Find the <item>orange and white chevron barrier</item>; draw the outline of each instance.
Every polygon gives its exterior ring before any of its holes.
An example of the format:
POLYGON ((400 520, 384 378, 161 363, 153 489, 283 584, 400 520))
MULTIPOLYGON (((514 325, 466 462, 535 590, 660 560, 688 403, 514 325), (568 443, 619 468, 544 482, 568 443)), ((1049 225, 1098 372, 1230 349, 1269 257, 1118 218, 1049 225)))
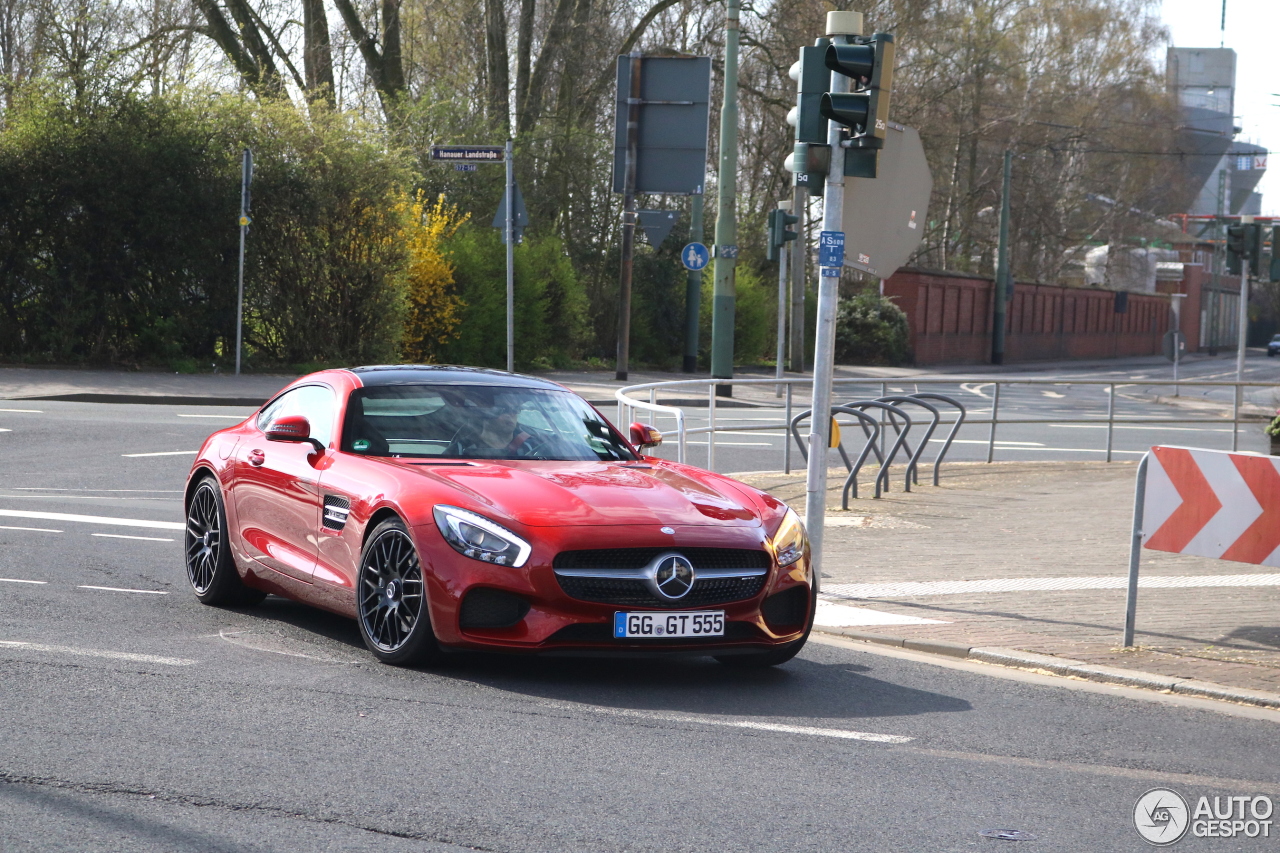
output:
POLYGON ((1129 588, 1124 643, 1128 648, 1133 645, 1137 584, 1141 548, 1254 564, 1280 567, 1280 457, 1188 448, 1157 446, 1144 456, 1138 469, 1130 563, 1129 588))

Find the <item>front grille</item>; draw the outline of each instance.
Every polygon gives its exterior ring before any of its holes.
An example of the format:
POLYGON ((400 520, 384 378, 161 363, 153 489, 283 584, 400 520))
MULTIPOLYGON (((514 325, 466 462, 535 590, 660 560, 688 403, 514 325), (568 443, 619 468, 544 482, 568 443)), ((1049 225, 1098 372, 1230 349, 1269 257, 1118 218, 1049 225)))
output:
POLYGON ((759 593, 766 579, 766 575, 741 578, 702 578, 696 580, 691 590, 681 599, 673 601, 659 598, 651 593, 643 581, 635 579, 557 576, 558 583, 567 595, 580 600, 624 606, 675 608, 686 608, 728 603, 752 598, 759 593))
POLYGON ((634 638, 622 639, 613 637, 613 628, 611 623, 581 623, 569 625, 559 630, 546 640, 548 644, 565 642, 590 643, 632 643, 645 646, 680 645, 763 639, 765 637, 753 623, 728 621, 725 625, 725 634, 721 637, 698 637, 651 639, 647 638, 640 640, 634 638))
POLYGON ((667 552, 677 552, 688 558, 694 569, 768 569, 772 563, 769 553, 763 550, 749 549, 706 548, 620 548, 614 549, 568 551, 555 555, 553 568, 598 569, 632 569, 644 567, 658 555, 667 552))

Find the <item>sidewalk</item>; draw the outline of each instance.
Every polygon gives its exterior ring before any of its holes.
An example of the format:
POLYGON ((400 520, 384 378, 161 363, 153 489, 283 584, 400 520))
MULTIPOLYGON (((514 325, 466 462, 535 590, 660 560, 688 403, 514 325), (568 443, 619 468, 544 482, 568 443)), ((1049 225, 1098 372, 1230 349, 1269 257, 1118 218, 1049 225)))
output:
MULTIPOLYGON (((976 648, 996 647, 1243 689, 1280 693, 1280 585, 1203 587, 1205 576, 1272 575, 1272 584, 1280 581, 1274 568, 1143 550, 1140 578, 1174 577, 1187 588, 1138 590, 1136 650, 1122 650, 1135 465, 1131 463, 946 463, 940 486, 931 486, 931 469, 921 469, 919 484, 910 495, 901 491, 901 466, 895 468, 894 490, 881 499, 852 500, 850 512, 839 511, 843 471, 832 471, 825 545, 822 622, 844 622, 851 631, 976 648), (1082 588, 1000 591, 1026 585, 1082 588), (1105 580, 1053 584, 1048 579, 1101 578, 1105 580), (990 581, 994 583, 941 586, 953 581, 990 581), (912 588, 885 587, 906 582, 926 584, 912 588)), ((804 473, 744 475, 740 478, 802 508, 804 500, 804 473)))

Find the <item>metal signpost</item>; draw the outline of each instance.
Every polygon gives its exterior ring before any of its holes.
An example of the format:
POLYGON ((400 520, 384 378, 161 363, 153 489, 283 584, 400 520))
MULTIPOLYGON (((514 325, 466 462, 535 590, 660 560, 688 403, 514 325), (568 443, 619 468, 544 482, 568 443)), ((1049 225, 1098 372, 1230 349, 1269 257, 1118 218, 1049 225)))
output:
POLYGON ((495 220, 500 217, 506 253, 506 367, 509 372, 514 371, 514 270, 513 249, 519 230, 528 225, 528 219, 515 186, 513 156, 513 142, 509 139, 504 146, 432 146, 430 153, 432 161, 453 162, 456 170, 473 171, 479 163, 504 163, 506 172, 502 205, 495 220), (521 214, 525 218, 523 223, 518 221, 521 214))
POLYGON ((242 337, 244 290, 244 266, 246 237, 251 221, 249 214, 250 208, 250 187, 253 169, 253 162, 251 150, 247 148, 243 150, 241 207, 238 222, 240 232, 238 274, 235 371, 236 376, 241 373, 242 337))
POLYGON ((704 195, 698 194, 691 197, 690 243, 682 250, 682 260, 687 270, 686 290, 685 345, 683 361, 683 372, 696 373, 699 342, 700 306, 702 271, 709 260, 709 253, 701 242, 703 238, 703 213, 704 195), (692 247, 698 247, 692 258, 689 252, 692 247))
POLYGON ((636 196, 640 194, 679 194, 701 196, 704 184, 710 92, 711 68, 709 57, 678 56, 646 57, 636 51, 618 58, 615 121, 615 149, 612 190, 623 195, 623 221, 618 313, 617 378, 624 381, 628 374, 632 267, 637 219, 636 196))

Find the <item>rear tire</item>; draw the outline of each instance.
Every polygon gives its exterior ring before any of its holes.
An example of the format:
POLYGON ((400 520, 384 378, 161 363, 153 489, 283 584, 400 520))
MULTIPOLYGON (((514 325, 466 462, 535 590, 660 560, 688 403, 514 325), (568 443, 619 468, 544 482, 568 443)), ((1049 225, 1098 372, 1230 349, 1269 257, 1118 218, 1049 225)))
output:
POLYGON ((187 523, 184 536, 186 569, 188 579, 198 600, 207 605, 216 606, 244 606, 257 604, 265 598, 266 593, 246 586, 237 571, 229 547, 225 507, 217 480, 212 476, 205 476, 197 484, 186 506, 187 523))
POLYGON ((443 653, 431 628, 422 566, 408 528, 398 517, 381 522, 370 534, 362 551, 356 586, 357 620, 361 636, 366 646, 381 662, 397 666, 428 665, 437 661, 443 653))

